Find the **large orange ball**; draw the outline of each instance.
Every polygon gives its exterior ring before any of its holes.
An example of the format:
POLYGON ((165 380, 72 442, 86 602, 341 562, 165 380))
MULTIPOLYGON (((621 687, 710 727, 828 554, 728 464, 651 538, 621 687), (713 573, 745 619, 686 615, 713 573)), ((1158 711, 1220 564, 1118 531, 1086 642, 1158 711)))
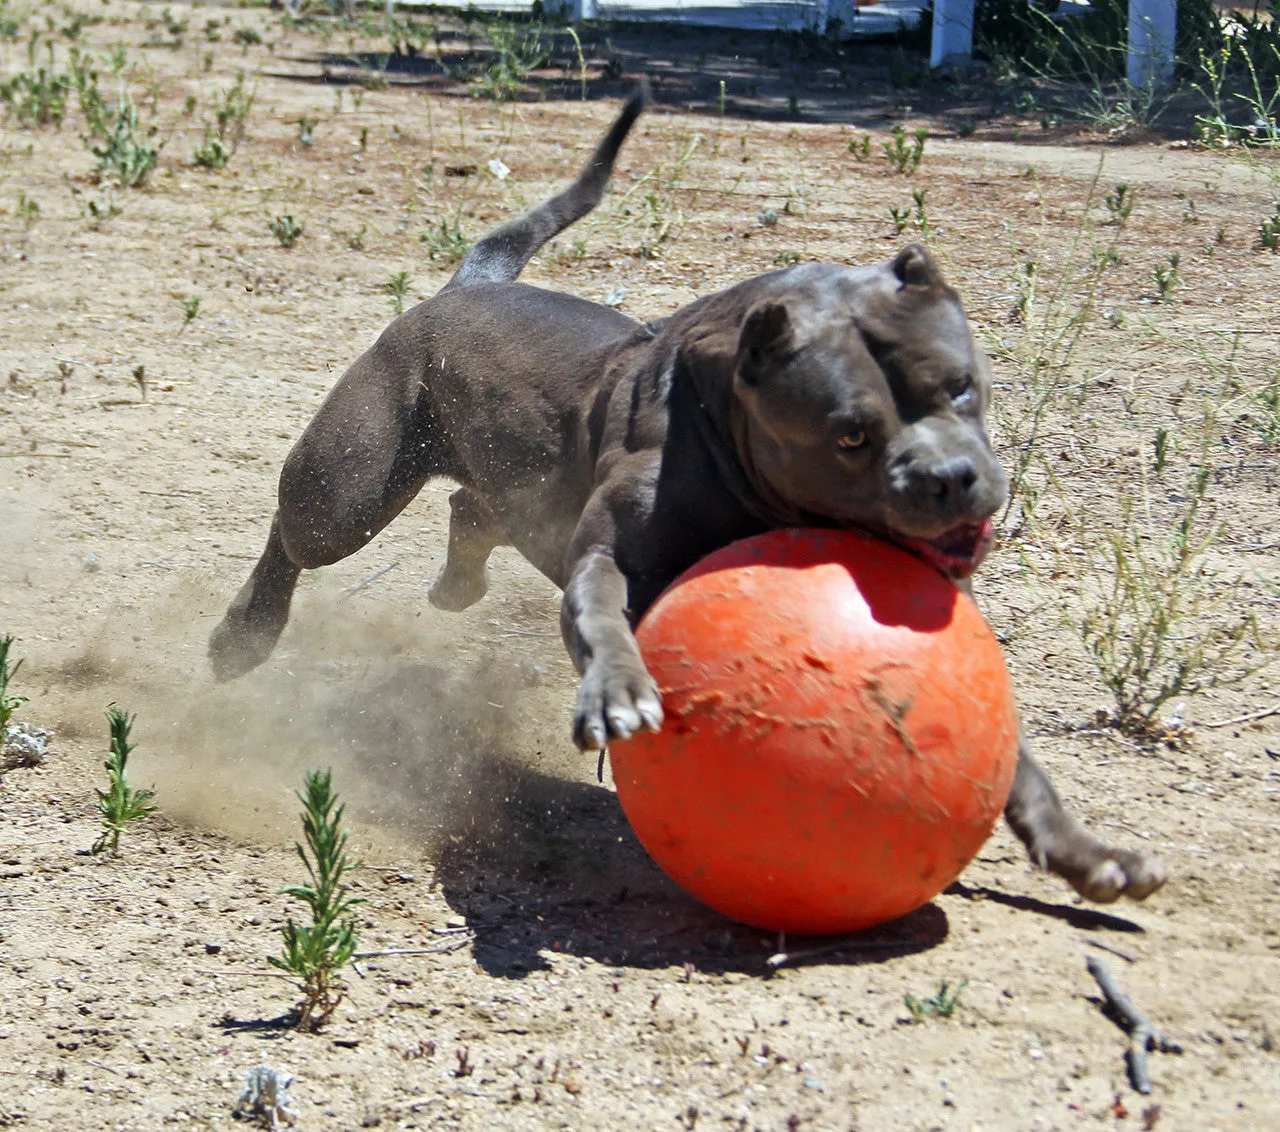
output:
POLYGON ((900 917, 927 902, 954 880, 982 846, 1003 809, 1016 767, 1018 730, 1008 674, 997 641, 971 599, 930 566, 896 547, 861 533, 806 529, 773 532, 734 544, 702 560, 673 584, 644 617, 636 632, 646 663, 661 689, 666 717, 663 730, 609 747, 620 803, 642 844, 668 875, 699 900, 736 920, 768 929, 817 934, 852 931, 900 917))

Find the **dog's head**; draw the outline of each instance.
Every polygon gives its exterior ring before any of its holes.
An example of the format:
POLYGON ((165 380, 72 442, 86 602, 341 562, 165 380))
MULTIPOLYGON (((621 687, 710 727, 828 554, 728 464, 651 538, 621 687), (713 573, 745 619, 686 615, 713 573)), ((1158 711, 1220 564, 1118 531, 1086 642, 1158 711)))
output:
POLYGON ((992 449, 983 421, 991 393, 987 360, 974 343, 964 311, 924 248, 911 244, 885 266, 862 270, 829 265, 799 268, 776 275, 741 320, 733 376, 734 435, 740 461, 762 497, 814 521, 873 529, 906 546, 952 577, 968 576, 978 565, 993 539, 990 520, 1006 499, 1008 482, 992 449))

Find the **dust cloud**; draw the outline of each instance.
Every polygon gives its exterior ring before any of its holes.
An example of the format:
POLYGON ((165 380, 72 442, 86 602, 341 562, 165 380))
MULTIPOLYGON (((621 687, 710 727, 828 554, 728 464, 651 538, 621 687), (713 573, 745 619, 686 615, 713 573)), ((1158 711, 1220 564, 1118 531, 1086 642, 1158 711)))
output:
POLYGON ((224 686, 213 682, 204 653, 207 636, 233 593, 206 576, 189 575, 135 606, 109 608, 92 628, 80 625, 74 650, 30 676, 47 684, 40 706, 61 739, 99 748, 105 741, 104 707, 111 701, 136 714, 130 772, 135 785, 154 785, 163 811, 170 818, 254 841, 293 841, 298 829, 296 793, 308 768, 331 767, 359 851, 434 856, 444 843, 461 838, 492 842, 504 837, 514 780, 529 774, 585 779, 593 769, 567 740, 574 675, 557 639, 478 634, 474 618, 402 607, 401 602, 351 601, 336 586, 312 585, 299 594, 292 619, 274 655, 258 669, 224 686))

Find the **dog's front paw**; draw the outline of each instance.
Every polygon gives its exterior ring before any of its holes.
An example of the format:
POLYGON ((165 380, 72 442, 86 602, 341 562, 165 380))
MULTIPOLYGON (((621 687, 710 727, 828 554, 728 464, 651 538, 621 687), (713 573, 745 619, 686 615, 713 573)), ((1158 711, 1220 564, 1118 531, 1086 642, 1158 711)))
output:
POLYGON ((1138 901, 1145 899, 1164 885, 1168 876, 1167 868, 1156 858, 1132 851, 1107 846, 1105 850, 1106 856, 1098 860, 1088 872, 1076 877, 1066 877, 1084 898, 1101 903, 1113 902, 1123 896, 1138 901))
POLYGON ((642 666, 626 666, 619 664, 595 663, 587 668, 579 688, 574 717, 574 742, 582 750, 601 750, 612 740, 626 740, 640 730, 659 731, 663 721, 661 700, 654 682, 642 666))
POLYGON ((1048 838, 1043 845, 1029 847, 1034 861, 1067 880, 1084 898, 1100 903, 1111 903, 1123 897, 1141 901, 1163 886, 1169 876, 1166 867, 1156 858, 1137 852, 1108 845, 1074 824, 1048 838))

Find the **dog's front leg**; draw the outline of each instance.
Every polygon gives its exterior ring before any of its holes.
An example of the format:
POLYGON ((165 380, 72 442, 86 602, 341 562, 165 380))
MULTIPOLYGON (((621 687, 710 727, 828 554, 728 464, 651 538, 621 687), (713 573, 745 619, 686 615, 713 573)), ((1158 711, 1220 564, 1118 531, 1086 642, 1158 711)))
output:
POLYGON ((1164 885, 1168 873, 1161 861, 1140 853, 1111 846, 1089 833, 1064 807, 1046 772, 1033 756, 1025 738, 1020 738, 1017 771, 1004 814, 1011 828, 1024 843, 1034 863, 1064 878, 1084 897, 1099 902, 1110 902, 1124 896, 1140 901, 1164 885))
POLYGON ((561 622, 563 638, 581 678, 574 714, 573 734, 576 744, 583 750, 602 750, 612 739, 627 739, 641 729, 658 731, 664 717, 656 685, 646 669, 626 615, 628 585, 609 548, 597 547, 584 553, 574 564, 562 601, 561 622))
POLYGON ((660 695, 643 662, 628 616, 628 579, 618 563, 619 523, 625 523, 634 540, 652 503, 650 461, 638 453, 620 460, 630 473, 610 477, 593 492, 578 523, 567 557, 567 576, 561 608, 562 637, 581 678, 574 714, 573 735, 578 746, 585 750, 602 750, 612 739, 627 739, 641 729, 659 731, 663 718, 660 695))

